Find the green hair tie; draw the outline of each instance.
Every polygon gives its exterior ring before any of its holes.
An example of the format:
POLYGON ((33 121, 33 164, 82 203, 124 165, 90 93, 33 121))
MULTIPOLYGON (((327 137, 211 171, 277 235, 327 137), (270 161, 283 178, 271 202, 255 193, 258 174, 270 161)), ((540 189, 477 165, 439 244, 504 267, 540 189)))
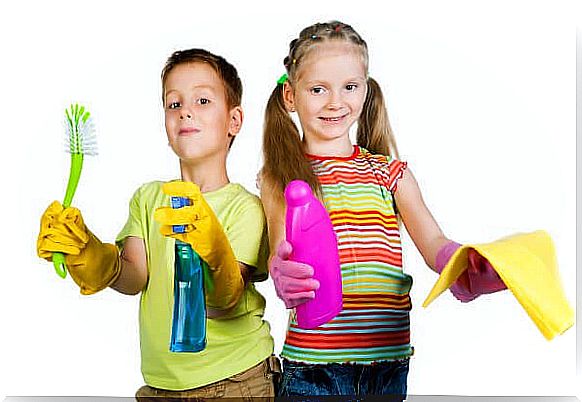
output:
POLYGON ((280 85, 284 84, 288 79, 288 75, 286 73, 284 74, 277 80, 277 84, 280 85))

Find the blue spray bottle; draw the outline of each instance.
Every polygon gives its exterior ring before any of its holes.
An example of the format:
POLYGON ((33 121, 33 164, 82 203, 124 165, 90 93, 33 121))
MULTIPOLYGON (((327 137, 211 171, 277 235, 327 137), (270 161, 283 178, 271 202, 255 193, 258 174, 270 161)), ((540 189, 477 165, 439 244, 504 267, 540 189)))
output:
MULTIPOLYGON (((176 240, 175 249, 174 302, 172 329, 170 347, 171 352, 198 352, 204 349, 206 345, 206 311, 203 278, 203 261, 188 243, 176 240)), ((179 208, 189 205, 189 199, 182 197, 171 197, 171 208, 179 208)), ((173 229, 175 233, 184 233, 185 229, 184 225, 174 225, 173 229)))

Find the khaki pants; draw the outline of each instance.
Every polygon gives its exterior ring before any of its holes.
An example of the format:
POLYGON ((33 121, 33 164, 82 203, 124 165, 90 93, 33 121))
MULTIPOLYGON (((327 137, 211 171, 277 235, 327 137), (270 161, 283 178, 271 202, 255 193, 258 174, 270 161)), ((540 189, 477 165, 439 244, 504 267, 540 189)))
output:
POLYGON ((269 402, 274 401, 276 391, 275 387, 278 383, 281 371, 279 360, 274 355, 245 371, 223 380, 198 388, 180 391, 174 391, 155 388, 145 385, 136 392, 136 400, 142 402, 160 402, 164 401, 173 402, 184 402, 224 400, 231 401, 246 401, 269 402))

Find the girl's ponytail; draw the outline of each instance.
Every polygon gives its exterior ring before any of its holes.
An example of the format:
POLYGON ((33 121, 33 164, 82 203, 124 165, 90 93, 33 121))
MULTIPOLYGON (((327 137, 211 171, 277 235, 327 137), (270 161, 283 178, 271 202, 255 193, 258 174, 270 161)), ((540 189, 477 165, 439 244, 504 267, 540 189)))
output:
POLYGON ((393 133, 389 121, 386 107, 381 89, 378 83, 373 78, 369 77, 367 82, 368 84, 368 90, 361 114, 358 123, 356 141, 358 145, 363 147, 373 153, 388 155, 398 159, 398 153, 393 133))
POLYGON ((278 196, 282 197, 286 184, 295 179, 299 179, 308 183, 316 194, 321 195, 320 185, 312 170, 309 162, 304 153, 304 148, 299 131, 286 109, 283 99, 282 84, 278 84, 273 91, 266 106, 263 134, 263 158, 262 179, 268 180, 274 187, 278 196))

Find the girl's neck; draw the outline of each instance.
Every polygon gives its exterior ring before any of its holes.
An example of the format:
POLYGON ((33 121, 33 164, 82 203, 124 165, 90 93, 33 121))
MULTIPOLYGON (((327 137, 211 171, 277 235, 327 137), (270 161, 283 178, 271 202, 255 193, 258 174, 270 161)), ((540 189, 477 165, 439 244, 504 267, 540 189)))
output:
POLYGON ((229 180, 224 163, 217 163, 211 160, 194 163, 181 160, 180 163, 181 176, 182 180, 192 182, 198 185, 202 193, 218 190, 228 184, 229 180))
POLYGON ((352 155, 354 151, 353 145, 347 135, 339 138, 324 141, 304 140, 305 152, 311 155, 322 156, 347 157, 352 155))

